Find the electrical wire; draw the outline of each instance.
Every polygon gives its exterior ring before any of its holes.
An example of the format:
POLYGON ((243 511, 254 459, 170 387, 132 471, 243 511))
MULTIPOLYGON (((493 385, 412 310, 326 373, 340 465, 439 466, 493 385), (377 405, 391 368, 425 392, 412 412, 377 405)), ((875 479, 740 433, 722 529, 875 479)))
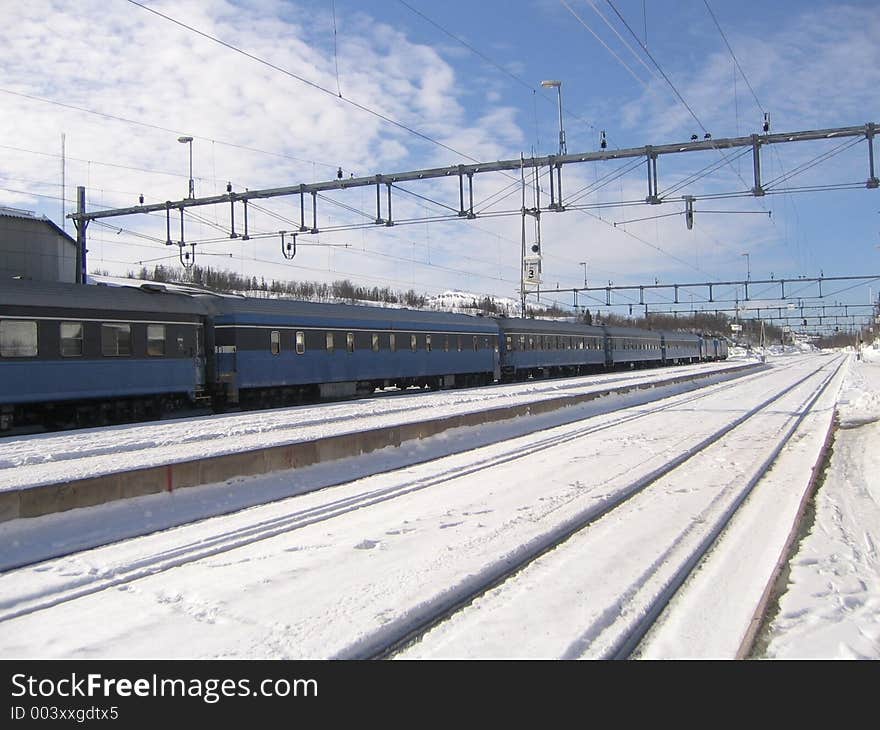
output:
POLYGON ((644 87, 648 89, 648 84, 632 70, 628 64, 614 51, 602 39, 574 10, 565 0, 560 0, 561 3, 596 39, 630 74, 634 79, 644 87))
POLYGON ((369 107, 346 97, 339 96, 331 90, 247 51, 217 37, 207 33, 134 0, 126 1, 191 32, 294 79, 316 90, 329 95, 357 109, 448 151, 477 163, 482 162, 430 136, 369 107))
MULTIPOLYGON (((183 132, 158 125, 102 112, 45 98, 13 91, 0 87, 0 92, 7 94, 61 107, 84 113, 90 114, 125 123, 153 129, 180 136, 183 132)), ((238 149, 292 160, 301 163, 324 166, 335 170, 338 165, 317 161, 307 160, 290 155, 274 152, 221 140, 214 139, 190 133, 194 138, 238 149)))

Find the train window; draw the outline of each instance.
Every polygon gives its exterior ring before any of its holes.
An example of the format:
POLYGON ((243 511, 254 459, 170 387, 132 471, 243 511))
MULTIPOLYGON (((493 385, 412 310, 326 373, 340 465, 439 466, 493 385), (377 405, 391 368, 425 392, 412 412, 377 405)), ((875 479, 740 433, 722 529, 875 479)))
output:
POLYGON ((101 326, 101 340, 102 354, 105 356, 127 356, 131 354, 131 328, 129 324, 103 323, 101 326))
POLYGON ((473 350, 478 352, 479 348, 479 343, 478 338, 477 336, 473 336, 473 350))
POLYGON ((444 336, 444 352, 448 352, 449 350, 449 336, 448 334, 444 336))
POLYGON ((457 335, 457 351, 460 352, 462 351, 462 339, 461 335, 457 335))
POLYGON ((371 335, 371 347, 374 352, 379 352, 380 346, 379 336, 376 332, 371 335))
POLYGON ((390 351, 395 352, 396 350, 396 337, 395 333, 389 333, 389 347, 390 351))
POLYGON ((347 332, 346 335, 346 344, 347 352, 353 353, 355 349, 355 338, 353 332, 347 332))
POLYGON ((519 350, 523 351, 526 349, 525 346, 525 335, 520 335, 518 339, 519 339, 519 350))
POLYGON ((499 351, 500 347, 500 341, 498 337, 493 337, 493 344, 494 342, 493 348, 496 355, 499 351))
POLYGON ((62 322, 60 325, 60 351, 62 357, 75 357, 83 355, 83 324, 80 322, 62 322))
POLYGON ((506 348, 508 351, 512 351, 514 349, 513 344, 513 337, 510 335, 506 335, 506 348))
POLYGON ((296 331, 295 336, 295 348, 297 354, 304 354, 306 345, 304 332, 300 331, 296 331))
POLYGON ((334 343, 334 336, 333 332, 327 332, 325 335, 325 341, 326 351, 333 352, 335 348, 334 343))
POLYGON ((410 339, 410 347, 413 352, 417 351, 417 337, 415 334, 411 334, 410 339))
POLYGON ((34 357, 38 355, 37 323, 33 321, 0 320, 0 356, 7 357, 34 357))
POLYGON ((147 356, 165 356, 166 330, 165 325, 157 324, 147 324, 147 356))
POLYGON ((427 333, 426 338, 426 351, 430 352, 432 349, 432 335, 427 333))
POLYGON ((270 331, 270 350, 272 355, 276 355, 280 354, 281 348, 280 331, 270 331))

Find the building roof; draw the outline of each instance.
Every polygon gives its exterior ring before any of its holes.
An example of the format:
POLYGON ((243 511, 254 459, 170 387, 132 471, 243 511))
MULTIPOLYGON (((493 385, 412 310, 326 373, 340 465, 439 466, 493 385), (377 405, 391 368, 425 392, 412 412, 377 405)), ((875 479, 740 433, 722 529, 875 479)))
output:
POLYGON ((67 239, 69 243, 76 245, 76 239, 71 236, 46 216, 42 215, 38 216, 35 212, 26 210, 0 206, 0 218, 11 218, 32 221, 36 223, 41 223, 49 226, 59 235, 67 239))

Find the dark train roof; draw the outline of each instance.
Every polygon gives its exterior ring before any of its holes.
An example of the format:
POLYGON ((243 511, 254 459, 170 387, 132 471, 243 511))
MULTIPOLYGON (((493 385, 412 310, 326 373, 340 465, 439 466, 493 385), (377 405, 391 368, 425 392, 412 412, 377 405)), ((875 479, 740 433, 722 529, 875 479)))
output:
POLYGON ((697 340, 701 338, 701 336, 697 334, 691 332, 671 331, 666 330, 658 332, 668 338, 673 338, 684 339, 697 340))
POLYGON ((375 306, 309 302, 297 300, 226 297, 222 295, 210 298, 208 305, 219 319, 228 317, 236 322, 247 324, 270 323, 282 324, 292 318, 302 323, 336 320, 364 326, 401 326, 405 324, 452 327, 478 332, 497 332, 497 326, 492 319, 463 314, 375 306))
POLYGON ((96 312, 141 312, 214 316, 245 324, 285 324, 294 318, 301 323, 337 321, 366 326, 401 327, 405 325, 456 328, 466 332, 497 333, 497 324, 491 319, 462 314, 369 306, 323 303, 271 298, 261 299, 212 293, 189 287, 146 282, 137 285, 134 279, 131 286, 88 285, 20 280, 0 281, 0 307, 45 307, 84 310, 96 312))
POLYGON ((662 332, 637 328, 623 327, 605 327, 606 332, 611 336, 626 337, 654 337, 659 338, 662 332))
POLYGON ((603 328, 599 326, 587 325, 583 323, 525 318, 498 318, 498 323, 503 331, 510 331, 536 333, 551 333, 586 336, 602 336, 603 328))
POLYGON ((162 286, 149 284, 145 287, 90 285, 22 280, 0 280, 0 307, 47 307, 84 310, 172 313, 177 314, 202 314, 206 311, 204 303, 188 294, 169 290, 162 286))

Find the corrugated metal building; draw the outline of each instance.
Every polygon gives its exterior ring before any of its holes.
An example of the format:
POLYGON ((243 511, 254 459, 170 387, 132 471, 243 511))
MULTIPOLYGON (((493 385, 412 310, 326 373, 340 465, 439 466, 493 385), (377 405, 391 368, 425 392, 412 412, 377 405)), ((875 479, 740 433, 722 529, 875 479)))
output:
POLYGON ((0 280, 18 278, 39 281, 49 281, 74 283, 76 279, 76 240, 47 218, 24 210, 0 207, 0 280))

